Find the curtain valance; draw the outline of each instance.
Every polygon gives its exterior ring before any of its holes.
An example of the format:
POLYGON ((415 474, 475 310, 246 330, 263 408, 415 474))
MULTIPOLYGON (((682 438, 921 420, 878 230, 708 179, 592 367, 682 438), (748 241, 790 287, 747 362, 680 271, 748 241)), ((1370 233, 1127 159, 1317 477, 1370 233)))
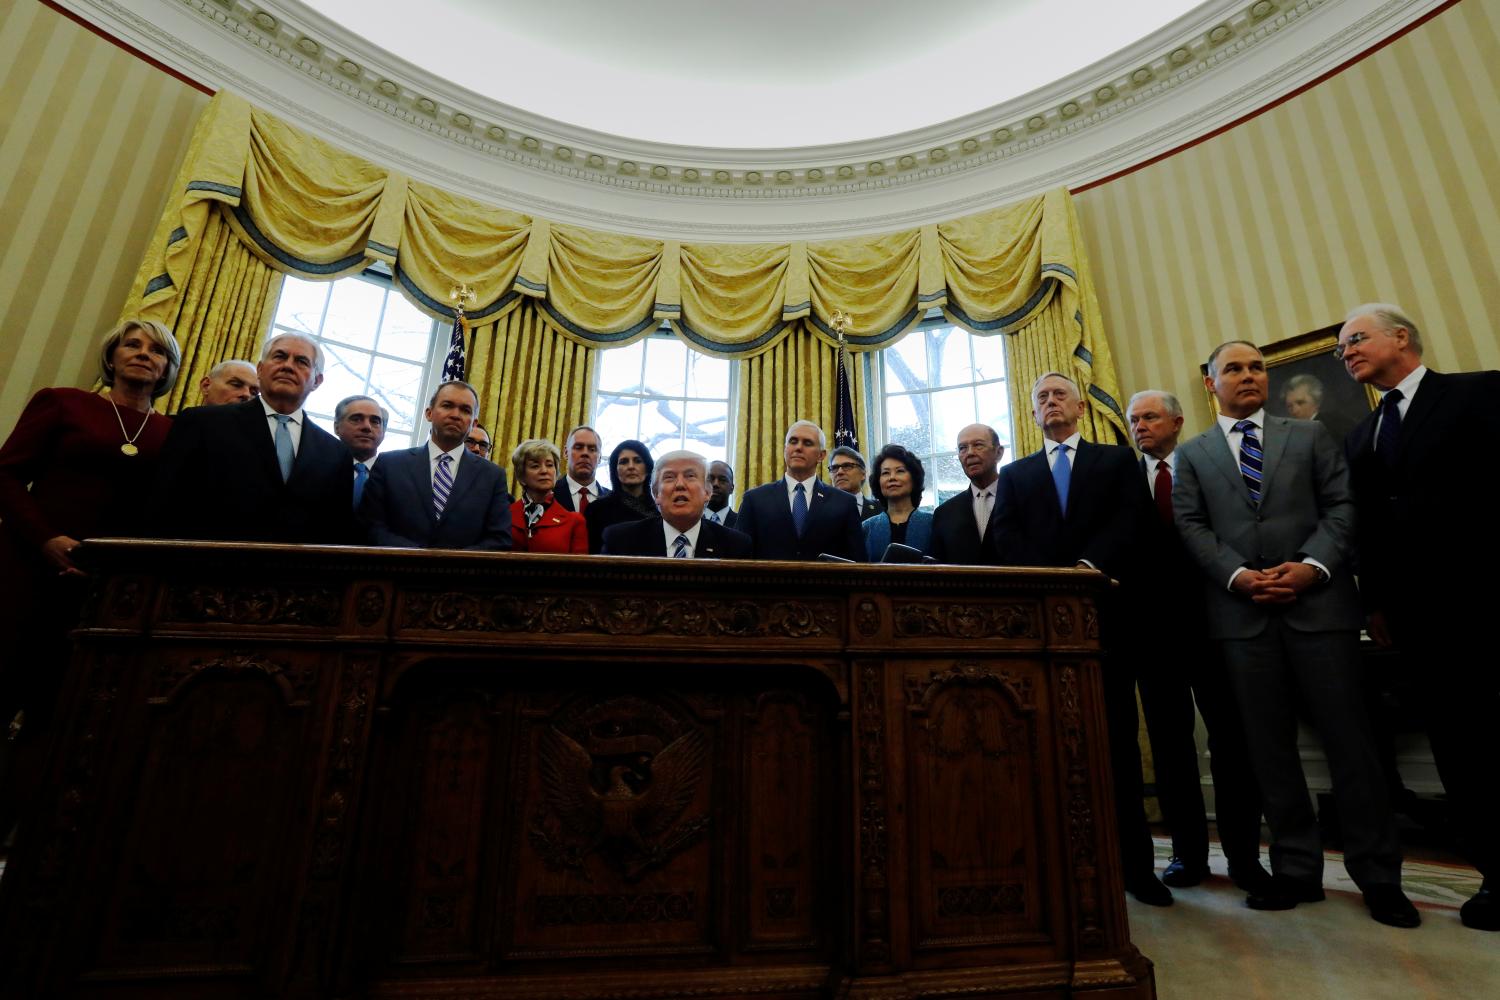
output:
POLYGON ((219 210, 250 251, 275 271, 316 279, 331 279, 381 261, 392 267, 400 293, 435 318, 451 318, 450 289, 459 282, 474 288, 477 299, 467 312, 476 325, 494 324, 525 299, 535 300, 541 320, 564 337, 591 348, 627 345, 667 321, 677 336, 702 353, 744 361, 774 349, 796 330, 833 345, 829 317, 838 309, 852 316, 847 343, 854 352, 889 347, 936 306, 951 320, 981 334, 1018 332, 1051 309, 1066 318, 1065 329, 1051 331, 1047 356, 1065 361, 1111 424, 1124 431, 1117 387, 1071 195, 1062 188, 1001 208, 918 229, 835 241, 768 244, 702 244, 634 237, 559 224, 456 196, 343 152, 222 90, 205 111, 132 297, 136 312, 172 323, 213 212, 219 210))

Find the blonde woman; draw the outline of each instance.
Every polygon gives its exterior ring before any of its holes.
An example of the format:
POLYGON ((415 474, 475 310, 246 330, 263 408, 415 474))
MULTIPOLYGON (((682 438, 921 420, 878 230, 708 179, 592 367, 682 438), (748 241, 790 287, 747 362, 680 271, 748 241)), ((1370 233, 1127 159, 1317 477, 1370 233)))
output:
POLYGON ((513 482, 517 484, 519 497, 511 506, 513 551, 588 554, 588 528, 582 515, 567 509, 557 502, 554 491, 557 484, 562 455, 552 442, 540 439, 530 439, 517 446, 511 457, 513 482))

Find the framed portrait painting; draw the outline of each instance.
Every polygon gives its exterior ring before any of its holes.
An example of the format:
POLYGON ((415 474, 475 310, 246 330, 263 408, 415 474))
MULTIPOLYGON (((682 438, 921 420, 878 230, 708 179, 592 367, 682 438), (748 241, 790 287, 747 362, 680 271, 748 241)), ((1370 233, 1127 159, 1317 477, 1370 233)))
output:
MULTIPOLYGON (((1341 323, 1263 346, 1261 350, 1266 362, 1268 379, 1267 414, 1323 422, 1339 443, 1378 404, 1379 396, 1374 389, 1354 382, 1334 354, 1341 323)), ((1219 411, 1217 398, 1206 390, 1212 413, 1217 417, 1219 411)), ((1200 365, 1200 374, 1207 376, 1207 363, 1200 365)))

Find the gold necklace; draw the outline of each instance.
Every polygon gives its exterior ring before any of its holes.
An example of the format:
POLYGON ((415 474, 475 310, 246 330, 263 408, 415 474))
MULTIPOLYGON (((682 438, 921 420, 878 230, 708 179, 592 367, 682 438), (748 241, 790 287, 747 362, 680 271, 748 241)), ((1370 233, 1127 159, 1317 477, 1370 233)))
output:
POLYGON ((127 432, 118 406, 111 397, 110 401, 116 415, 122 434, 125 438, 125 442, 120 447, 120 451, 128 457, 136 456, 140 451, 134 443, 142 434, 151 414, 149 407, 140 426, 133 436, 127 432))

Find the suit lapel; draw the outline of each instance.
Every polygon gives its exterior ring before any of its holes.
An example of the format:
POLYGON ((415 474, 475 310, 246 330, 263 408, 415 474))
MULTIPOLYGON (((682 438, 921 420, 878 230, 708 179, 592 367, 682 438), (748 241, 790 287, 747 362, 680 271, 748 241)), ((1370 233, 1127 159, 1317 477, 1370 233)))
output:
POLYGON ((430 463, 427 444, 407 450, 411 457, 406 473, 409 478, 410 487, 424 514, 425 519, 429 526, 435 525, 437 518, 433 502, 433 496, 430 463))
POLYGON ((1214 465, 1231 485, 1236 495, 1240 497, 1247 506, 1254 508, 1236 457, 1230 447, 1227 437, 1222 427, 1216 423, 1208 433, 1210 439, 1205 442, 1205 449, 1214 465))
POLYGON ((450 493, 445 510, 450 509, 472 488, 480 473, 477 463, 479 460, 466 453, 458 459, 454 485, 450 493))
POLYGON ((1064 518, 1070 518, 1080 509, 1080 503, 1091 494, 1085 486, 1093 466, 1098 460, 1099 451, 1096 445, 1080 439, 1069 477, 1069 506, 1064 518))
POLYGON ((1402 420, 1398 438, 1397 451, 1397 459, 1400 459, 1417 433, 1418 429, 1440 405, 1449 385, 1441 374, 1429 371, 1422 378, 1402 420))
POLYGON ((1262 433, 1263 438, 1262 443, 1263 453, 1262 466, 1261 505, 1265 504, 1273 483, 1280 459, 1285 451, 1291 431, 1290 422, 1285 418, 1267 415, 1262 433))
POLYGON ((264 475, 268 477, 267 482, 282 483, 280 468, 276 455, 274 438, 271 433, 269 420, 259 399, 252 399, 240 405, 240 418, 245 424, 245 433, 264 475))
POLYGON ((718 538, 717 529, 721 526, 716 523, 705 520, 700 527, 698 540, 693 553, 693 558, 718 558, 718 538))

